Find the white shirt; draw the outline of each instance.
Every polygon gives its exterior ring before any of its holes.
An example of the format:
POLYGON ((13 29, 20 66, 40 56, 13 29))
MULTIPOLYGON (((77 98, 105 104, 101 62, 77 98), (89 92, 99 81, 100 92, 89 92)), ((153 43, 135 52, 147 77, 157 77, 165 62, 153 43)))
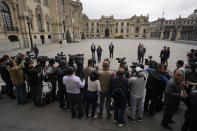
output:
POLYGON ((88 90, 93 92, 98 91, 100 92, 101 91, 100 82, 99 80, 91 81, 89 76, 88 81, 88 90))
POLYGON ((64 76, 63 78, 63 82, 66 87, 68 93, 75 94, 80 94, 80 88, 83 88, 85 84, 85 81, 82 82, 79 77, 75 76, 76 75, 73 75, 69 76, 64 76))

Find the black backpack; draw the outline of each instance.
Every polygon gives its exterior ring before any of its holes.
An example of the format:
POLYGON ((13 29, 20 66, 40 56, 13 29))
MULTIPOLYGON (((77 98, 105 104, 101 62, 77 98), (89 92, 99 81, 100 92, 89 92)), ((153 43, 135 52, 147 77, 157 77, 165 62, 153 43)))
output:
POLYGON ((118 83, 112 85, 113 88, 112 93, 112 97, 115 101, 119 101, 125 99, 126 97, 125 93, 123 89, 123 85, 121 80, 119 77, 118 82, 118 83))

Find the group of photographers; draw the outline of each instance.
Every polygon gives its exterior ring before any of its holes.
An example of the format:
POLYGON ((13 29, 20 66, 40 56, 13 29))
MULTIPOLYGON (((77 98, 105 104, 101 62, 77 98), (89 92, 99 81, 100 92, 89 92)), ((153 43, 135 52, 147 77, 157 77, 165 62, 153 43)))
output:
MULTIPOLYGON (((14 99, 14 86, 16 94, 17 104, 24 104, 28 102, 26 86, 30 87, 31 96, 34 103, 37 107, 42 106, 43 81, 50 82, 52 86, 51 91, 51 95, 52 101, 58 100, 60 109, 62 110, 66 109, 71 111, 72 118, 82 118, 85 111, 85 117, 93 119, 97 117, 96 111, 98 106, 99 111, 98 116, 102 119, 104 104, 106 108, 107 119, 112 116, 112 110, 114 110, 114 122, 120 127, 126 125, 125 115, 127 104, 129 112, 128 118, 131 122, 142 121, 144 112, 148 112, 150 116, 153 115, 164 108, 164 113, 161 125, 167 129, 172 130, 172 127, 168 124, 176 122, 172 118, 178 109, 179 104, 181 100, 185 102, 188 108, 185 114, 185 121, 182 127, 182 131, 196 131, 196 126, 195 122, 197 117, 197 91, 196 87, 197 79, 197 57, 197 52, 192 50, 191 54, 188 54, 189 68, 184 68, 184 62, 181 60, 177 61, 177 67, 171 74, 164 65, 165 63, 158 64, 150 58, 145 63, 150 67, 145 70, 143 64, 136 64, 132 66, 132 72, 129 72, 124 63, 124 59, 119 59, 120 63, 120 68, 116 71, 110 71, 110 61, 104 61, 102 65, 103 69, 101 70, 94 70, 95 59, 89 59, 87 67, 83 68, 83 64, 82 55, 78 55, 72 56, 71 54, 68 64, 64 57, 62 57, 57 61, 54 59, 48 59, 44 57, 38 57, 35 62, 31 57, 21 54, 13 58, 5 56, 0 59, 0 71, 2 79, 5 82, 8 96, 14 99), (58 67, 56 64, 58 61, 58 67), (98 104, 98 99, 100 99, 98 104)), ((140 47, 140 51, 146 52, 142 44, 140 47)), ((140 56, 140 62, 143 61, 143 56, 140 56)), ((112 58, 114 56, 110 54, 112 58)))

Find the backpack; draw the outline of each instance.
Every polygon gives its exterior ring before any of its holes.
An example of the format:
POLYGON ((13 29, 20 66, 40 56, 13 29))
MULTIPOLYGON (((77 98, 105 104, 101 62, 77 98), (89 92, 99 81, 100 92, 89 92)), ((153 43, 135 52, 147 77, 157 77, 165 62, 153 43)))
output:
POLYGON ((121 80, 120 78, 119 81, 119 82, 113 85, 112 84, 113 89, 112 93, 112 97, 115 101, 119 101, 127 98, 126 97, 126 96, 124 92, 123 87, 121 80))

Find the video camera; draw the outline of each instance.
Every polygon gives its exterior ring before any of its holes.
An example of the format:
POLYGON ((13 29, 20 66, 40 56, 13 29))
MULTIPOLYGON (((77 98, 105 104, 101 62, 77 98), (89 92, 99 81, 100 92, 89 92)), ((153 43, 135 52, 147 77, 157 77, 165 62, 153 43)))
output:
POLYGON ((148 65, 149 69, 150 68, 156 69, 156 68, 159 63, 154 60, 152 60, 152 56, 149 56, 148 59, 145 59, 145 65, 148 65))
POLYGON ((60 63, 62 61, 67 61, 67 59, 66 55, 63 54, 63 52, 59 53, 55 56, 55 62, 60 63))
POLYGON ((39 56, 37 60, 37 62, 40 62, 40 65, 43 67, 45 67, 46 63, 49 59, 47 56, 39 56))
POLYGON ((135 69, 138 65, 138 63, 136 62, 132 62, 132 66, 131 64, 130 68, 135 69))
POLYGON ((27 57, 33 60, 35 57, 34 53, 33 53, 30 51, 26 51, 26 55, 29 56, 27 57))
POLYGON ((197 62, 197 50, 193 49, 191 49, 190 52, 187 52, 187 58, 189 63, 193 62, 197 62))
POLYGON ((126 57, 122 57, 124 58, 117 58, 115 59, 119 62, 118 63, 122 64, 126 64, 126 60, 125 62, 126 57))
POLYGON ((74 65, 72 64, 76 63, 78 68, 79 65, 83 65, 84 61, 84 54, 82 54, 70 55, 69 53, 68 57, 69 55, 69 60, 68 64, 70 65, 74 65))

